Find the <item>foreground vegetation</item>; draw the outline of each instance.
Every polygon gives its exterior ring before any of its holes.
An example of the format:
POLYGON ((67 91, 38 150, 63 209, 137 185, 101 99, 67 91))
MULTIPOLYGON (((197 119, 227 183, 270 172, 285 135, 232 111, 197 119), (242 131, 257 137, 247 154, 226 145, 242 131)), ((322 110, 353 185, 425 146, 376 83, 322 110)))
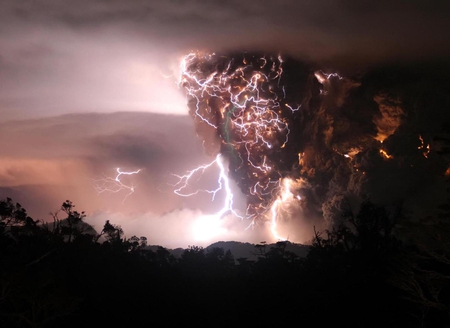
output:
POLYGON ((368 201, 362 204, 359 213, 346 212, 341 226, 331 231, 315 232, 307 258, 300 258, 286 250, 286 242, 280 242, 272 247, 262 244, 254 246, 258 261, 251 261, 245 258, 234 259, 231 253, 219 248, 205 249, 193 246, 185 250, 180 258, 173 257, 168 251, 160 246, 155 252, 148 249, 146 237, 124 238, 122 228, 107 221, 99 234, 83 223, 84 213, 77 212, 70 200, 63 203, 60 213, 54 215, 54 222, 44 224, 29 217, 24 209, 10 199, 0 201, 0 327, 94 327, 111 325, 129 327, 136 324, 152 326, 243 327, 295 325, 347 327, 449 327, 450 231, 448 209, 444 209, 442 218, 414 224, 399 220, 400 214, 393 215, 368 201), (409 236, 400 241, 398 235, 409 236))

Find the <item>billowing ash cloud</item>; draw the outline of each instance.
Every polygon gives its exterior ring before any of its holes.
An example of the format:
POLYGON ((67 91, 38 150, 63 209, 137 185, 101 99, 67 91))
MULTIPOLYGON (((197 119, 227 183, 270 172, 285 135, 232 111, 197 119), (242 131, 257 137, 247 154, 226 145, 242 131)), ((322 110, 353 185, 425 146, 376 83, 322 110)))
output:
POLYGON ((260 217, 269 212, 271 205, 283 192, 281 182, 284 178, 298 182, 290 186, 290 192, 298 196, 297 205, 291 206, 289 220, 307 217, 309 221, 324 217, 326 226, 339 224, 343 208, 350 209, 366 197, 389 207, 401 203, 414 204, 424 191, 435 187, 447 169, 445 159, 437 153, 439 146, 433 140, 446 132, 444 122, 449 122, 447 113, 436 106, 436 96, 442 106, 450 106, 450 97, 442 90, 450 85, 442 74, 431 86, 426 84, 438 76, 426 66, 419 72, 406 68, 376 68, 356 78, 343 77, 336 73, 316 70, 311 65, 291 59, 284 60, 280 56, 245 53, 224 55, 191 53, 182 62, 182 83, 189 95, 189 108, 208 153, 212 155, 219 152, 228 158, 230 174, 247 198, 249 216, 260 217), (439 117, 443 120, 438 124, 430 115, 439 117))
POLYGON ((402 118, 404 115, 401 102, 398 98, 394 98, 385 93, 380 93, 374 97, 374 101, 379 105, 380 113, 373 120, 376 125, 378 132, 376 139, 382 142, 389 136, 392 135, 402 122, 402 118))
POLYGON ((316 132, 316 139, 310 144, 303 163, 302 169, 314 192, 318 204, 322 204, 320 213, 330 225, 339 223, 343 207, 353 209, 365 197, 390 208, 402 203, 415 215, 430 215, 444 197, 442 182, 448 163, 441 148, 448 140, 448 129, 450 100, 449 94, 448 67, 438 68, 429 65, 412 67, 402 66, 375 68, 367 72, 357 81, 349 82, 348 78, 339 79, 331 76, 324 85, 323 98, 310 124, 324 123, 316 132), (343 90, 337 97, 326 89, 343 90))
MULTIPOLYGON (((191 54, 185 57, 182 66, 182 84, 186 89, 190 97, 189 108, 197 124, 197 131, 203 138, 206 149, 210 152, 219 152, 228 158, 230 176, 235 179, 242 192, 247 195, 249 216, 257 216, 267 211, 267 209, 280 187, 279 180, 292 174, 294 165, 298 165, 298 155, 301 145, 289 140, 296 137, 301 128, 301 107, 307 103, 303 94, 295 98, 286 96, 290 91, 283 75, 283 60, 278 56, 249 55, 223 56, 207 54, 191 54)), ((299 74, 300 79, 307 77, 307 74, 299 74)))

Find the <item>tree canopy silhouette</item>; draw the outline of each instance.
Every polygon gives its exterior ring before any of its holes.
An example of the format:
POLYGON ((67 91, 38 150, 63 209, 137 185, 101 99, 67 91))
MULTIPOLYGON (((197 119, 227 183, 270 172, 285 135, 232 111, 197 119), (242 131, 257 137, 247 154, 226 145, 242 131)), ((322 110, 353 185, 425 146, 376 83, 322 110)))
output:
POLYGON ((21 205, 8 198, 0 201, 0 326, 5 327, 97 327, 103 325, 152 325, 161 322, 169 326, 194 324, 207 327, 286 325, 314 320, 320 315, 323 325, 355 327, 403 326, 414 327, 446 327, 449 323, 449 301, 450 243, 447 243, 448 213, 444 210, 439 218, 408 224, 397 210, 390 214, 385 208, 368 201, 363 202, 358 212, 344 211, 342 224, 330 230, 312 232, 312 241, 306 258, 289 251, 289 242, 281 241, 272 245, 262 242, 254 247, 255 261, 244 258, 234 258, 231 252, 218 247, 203 248, 193 245, 183 251, 179 258, 163 247, 151 248, 145 236, 127 238, 121 227, 107 220, 100 232, 96 232, 85 221, 86 213, 76 211, 73 203, 68 200, 63 203, 60 210, 52 215, 53 222, 44 222, 32 219, 21 205), (405 230, 422 240, 400 238, 408 235, 405 230))

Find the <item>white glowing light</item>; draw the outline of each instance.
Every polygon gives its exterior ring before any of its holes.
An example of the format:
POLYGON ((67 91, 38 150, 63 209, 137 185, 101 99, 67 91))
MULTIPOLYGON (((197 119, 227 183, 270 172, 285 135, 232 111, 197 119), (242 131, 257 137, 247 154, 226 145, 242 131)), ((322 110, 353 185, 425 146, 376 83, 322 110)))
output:
POLYGON ((285 206, 290 202, 294 200, 294 199, 301 200, 301 198, 298 194, 295 198, 291 191, 292 180, 287 178, 282 181, 281 185, 281 189, 280 193, 277 198, 273 203, 270 210, 271 216, 271 225, 270 229, 275 239, 280 240, 286 240, 288 239, 279 235, 277 231, 277 222, 280 216, 280 212, 283 208, 285 206))
POLYGON ((216 215, 207 215, 199 218, 194 222, 192 229, 193 236, 195 240, 200 242, 209 241, 217 237, 226 233, 226 229, 221 226, 222 220, 216 215))

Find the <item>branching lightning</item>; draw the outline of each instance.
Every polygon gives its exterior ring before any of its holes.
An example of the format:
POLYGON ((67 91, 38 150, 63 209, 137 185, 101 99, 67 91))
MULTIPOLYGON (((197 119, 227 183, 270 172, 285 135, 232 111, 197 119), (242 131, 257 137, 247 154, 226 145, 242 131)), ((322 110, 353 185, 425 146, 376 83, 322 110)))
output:
POLYGON ((229 211, 239 217, 233 209, 233 197, 229 184, 228 176, 225 171, 222 154, 228 159, 230 173, 248 198, 246 217, 254 224, 256 219, 264 218, 270 220, 273 236, 277 239, 281 239, 276 232, 276 224, 279 210, 292 194, 286 184, 287 179, 279 168, 280 152, 287 145, 291 131, 289 124, 289 118, 302 108, 299 104, 288 104, 285 100, 287 90, 280 84, 283 71, 281 57, 251 56, 243 56, 234 58, 220 57, 213 54, 190 53, 181 60, 181 75, 179 85, 185 88, 189 99, 193 100, 194 104, 191 108, 191 113, 197 122, 207 128, 215 130, 221 140, 220 153, 212 163, 199 166, 183 175, 176 175, 179 180, 175 185, 175 193, 181 196, 190 196, 202 191, 212 194, 213 200, 218 190, 224 190, 226 194, 225 205, 216 215, 222 216, 229 211), (187 193, 186 188, 194 175, 201 173, 215 164, 220 168, 217 188, 213 190, 201 190, 187 193))
POLYGON ((105 176, 101 178, 96 179, 92 179, 92 184, 95 190, 99 193, 118 193, 124 191, 128 191, 128 192, 123 200, 123 203, 135 190, 135 185, 131 184, 131 185, 126 184, 121 181, 121 176, 128 176, 137 174, 142 170, 140 169, 133 171, 121 171, 119 167, 116 170, 117 174, 114 178, 112 177, 105 176))
POLYGON ((220 211, 215 214, 216 217, 221 218, 228 213, 231 213, 240 218, 243 217, 237 214, 233 207, 233 194, 230 187, 229 181, 223 161, 220 154, 216 156, 215 160, 208 164, 202 165, 198 167, 193 170, 189 171, 183 176, 174 174, 179 180, 172 186, 178 188, 174 192, 178 195, 183 197, 187 197, 192 196, 201 192, 212 194, 212 200, 215 200, 216 195, 219 191, 224 190, 225 196, 224 204, 220 211), (196 174, 200 174, 204 173, 207 169, 211 168, 215 164, 219 169, 218 186, 215 190, 201 189, 197 189, 196 191, 192 192, 185 193, 184 190, 189 186, 190 180, 194 178, 196 174))

